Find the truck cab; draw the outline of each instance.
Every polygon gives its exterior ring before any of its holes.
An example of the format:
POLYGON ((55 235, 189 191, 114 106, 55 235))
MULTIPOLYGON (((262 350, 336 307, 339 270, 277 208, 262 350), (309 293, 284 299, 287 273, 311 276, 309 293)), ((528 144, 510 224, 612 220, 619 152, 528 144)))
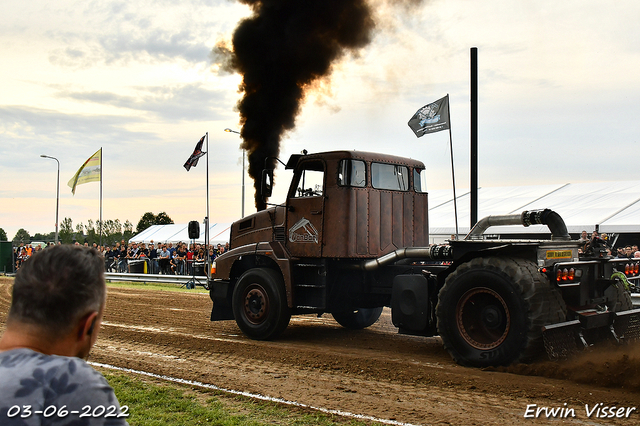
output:
MULTIPOLYGON (((424 164, 418 161, 384 154, 355 151, 335 151, 307 155, 297 154, 291 156, 284 169, 294 171, 285 204, 275 205, 233 223, 230 236, 230 251, 216 259, 212 272, 211 297, 214 302, 211 319, 230 319, 237 316, 233 311, 233 294, 243 274, 252 269, 267 268, 275 274, 282 285, 287 307, 291 313, 314 313, 350 311, 356 305, 389 306, 391 291, 390 287, 381 293, 368 291, 365 275, 360 267, 363 260, 377 258, 400 248, 428 245, 428 199, 424 182, 424 164)), ((273 175, 266 173, 263 183, 270 183, 273 175)), ((270 193, 268 184, 265 192, 270 193)))
POLYGON ((428 244, 427 192, 424 183, 424 166, 421 162, 388 155, 354 151, 337 151, 306 155, 292 155, 285 168, 294 171, 285 204, 271 207, 234 223, 231 228, 230 245, 232 249, 257 242, 281 242, 289 257, 302 258, 371 258, 380 256, 401 247, 428 244))

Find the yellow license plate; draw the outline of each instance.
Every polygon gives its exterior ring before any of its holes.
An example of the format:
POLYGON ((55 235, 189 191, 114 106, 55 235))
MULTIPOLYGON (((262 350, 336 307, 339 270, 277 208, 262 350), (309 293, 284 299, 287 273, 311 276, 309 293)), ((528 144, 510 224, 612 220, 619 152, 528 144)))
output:
POLYGON ((549 250, 551 251, 546 251, 546 258, 549 259, 555 259, 572 258, 572 251, 570 250, 549 250))

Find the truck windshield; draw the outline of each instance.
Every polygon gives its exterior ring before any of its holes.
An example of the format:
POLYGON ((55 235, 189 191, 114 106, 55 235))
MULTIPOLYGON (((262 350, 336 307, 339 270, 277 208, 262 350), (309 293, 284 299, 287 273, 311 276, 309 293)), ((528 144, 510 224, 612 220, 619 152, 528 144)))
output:
POLYGON ((372 186, 377 189, 395 190, 402 191, 407 191, 409 187, 409 172, 406 166, 390 164, 378 163, 373 162, 371 165, 371 172, 372 186))

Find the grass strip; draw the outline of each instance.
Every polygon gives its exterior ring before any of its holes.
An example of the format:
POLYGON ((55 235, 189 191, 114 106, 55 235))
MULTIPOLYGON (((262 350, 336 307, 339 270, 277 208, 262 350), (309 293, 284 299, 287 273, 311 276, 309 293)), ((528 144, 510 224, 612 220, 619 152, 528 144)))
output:
POLYGON ((298 408, 284 407, 274 402, 257 401, 241 396, 231 396, 218 392, 176 384, 159 383, 143 378, 133 378, 126 374, 110 372, 103 370, 103 374, 115 391, 121 405, 128 405, 130 415, 127 420, 131 426, 213 425, 228 426, 254 426, 271 425, 294 426, 335 426, 339 425, 364 426, 372 423, 346 419, 340 417, 298 408))
POLYGON ((107 282, 107 287, 120 288, 126 288, 143 290, 156 291, 158 290, 163 291, 181 292, 190 293, 204 293, 209 292, 200 286, 195 289, 188 289, 177 284, 167 283, 155 283, 138 282, 116 281, 114 282, 107 282))

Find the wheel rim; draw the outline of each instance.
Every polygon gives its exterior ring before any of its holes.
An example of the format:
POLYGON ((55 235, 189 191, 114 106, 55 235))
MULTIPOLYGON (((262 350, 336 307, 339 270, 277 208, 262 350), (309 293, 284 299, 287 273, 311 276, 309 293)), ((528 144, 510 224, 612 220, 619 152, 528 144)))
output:
POLYGON ((467 343, 477 349, 488 350, 496 348, 505 340, 510 328, 510 315, 505 301, 499 294, 489 288, 476 288, 466 292, 457 304, 456 313, 456 321, 461 335, 467 343))
POLYGON ((269 299, 265 288, 258 284, 253 284, 247 287, 244 299, 243 310, 248 321, 254 324, 259 324, 264 321, 268 313, 269 303, 269 299))

